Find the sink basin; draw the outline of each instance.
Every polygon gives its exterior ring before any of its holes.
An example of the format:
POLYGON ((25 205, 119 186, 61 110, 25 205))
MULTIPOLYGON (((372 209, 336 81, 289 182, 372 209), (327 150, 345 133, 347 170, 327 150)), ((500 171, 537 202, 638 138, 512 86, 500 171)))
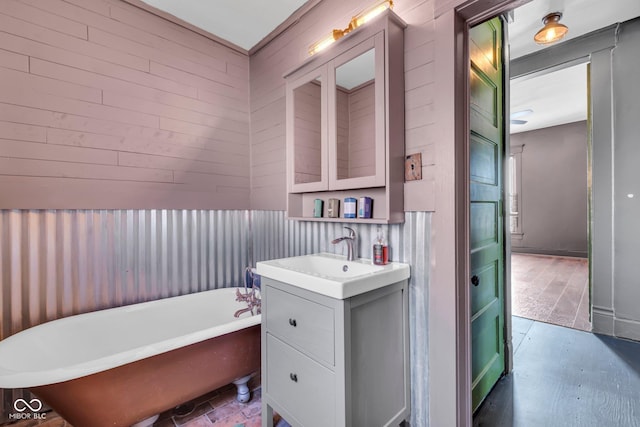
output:
POLYGON ((287 258, 276 260, 279 265, 285 268, 303 273, 330 278, 340 279, 349 278, 384 270, 384 266, 380 266, 356 261, 346 261, 343 257, 333 256, 330 254, 322 254, 318 255, 311 255, 287 258))
POLYGON ((409 265, 401 263, 390 263, 384 266, 374 265, 368 260, 347 261, 346 257, 327 253, 321 253, 259 262, 257 264, 257 273, 265 277, 338 299, 344 299, 407 279, 410 271, 409 265))

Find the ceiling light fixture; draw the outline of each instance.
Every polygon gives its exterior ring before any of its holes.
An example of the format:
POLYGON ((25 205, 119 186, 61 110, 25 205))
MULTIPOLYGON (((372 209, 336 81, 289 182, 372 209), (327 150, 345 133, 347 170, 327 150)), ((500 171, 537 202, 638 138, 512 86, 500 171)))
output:
POLYGON ((377 2, 362 11, 351 19, 348 25, 344 30, 340 29, 335 29, 328 35, 310 46, 308 51, 310 56, 319 52, 347 34, 366 23, 388 9, 393 9, 393 0, 378 0, 377 2))
POLYGON ((568 27, 559 23, 559 22, 562 17, 562 13, 558 12, 552 12, 545 16, 542 20, 544 27, 535 34, 534 39, 536 43, 545 45, 546 44, 550 44, 560 40, 565 36, 568 31, 568 27))
POLYGON ((510 114, 510 123, 516 125, 523 125, 527 123, 529 122, 526 120, 522 120, 521 118, 528 115, 533 113, 533 109, 524 109, 526 110, 521 110, 510 114))

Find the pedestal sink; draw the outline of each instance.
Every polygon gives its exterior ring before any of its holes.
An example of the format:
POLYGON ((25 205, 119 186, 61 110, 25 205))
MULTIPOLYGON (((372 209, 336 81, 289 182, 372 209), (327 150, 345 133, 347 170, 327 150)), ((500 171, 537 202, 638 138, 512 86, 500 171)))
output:
POLYGON ((354 261, 347 261, 346 257, 328 253, 315 254, 257 262, 257 273, 262 276, 327 296, 338 299, 344 299, 401 281, 408 278, 410 274, 410 268, 408 264, 393 262, 383 266, 375 265, 369 260, 362 259, 354 261))

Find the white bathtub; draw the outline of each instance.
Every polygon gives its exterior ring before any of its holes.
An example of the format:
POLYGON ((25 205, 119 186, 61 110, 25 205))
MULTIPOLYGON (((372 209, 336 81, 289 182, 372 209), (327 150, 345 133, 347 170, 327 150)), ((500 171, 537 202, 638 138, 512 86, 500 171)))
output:
POLYGON ((238 318, 234 318, 234 313, 248 304, 235 301, 236 288, 225 288, 77 315, 52 321, 23 331, 0 342, 0 388, 29 388, 74 425, 93 425, 126 426, 184 402, 250 373, 259 369, 260 352, 259 333, 260 315, 243 314, 238 318), (104 411, 104 407, 110 405, 108 395, 126 392, 131 391, 124 400, 134 401, 134 409, 120 407, 117 402, 104 411), (94 408, 90 419, 74 414, 73 408, 81 406, 94 408), (242 365, 240 371, 232 373, 230 367, 225 365, 229 360, 235 365, 242 365), (231 339, 233 334, 250 338, 248 342, 231 339), (133 376, 138 376, 143 385, 133 385, 133 376), (189 349, 195 349, 198 355, 192 361, 189 349), (103 415, 97 415, 96 404, 103 407, 103 415), (182 389, 177 393, 167 391, 176 388, 182 389), (213 371, 222 371, 223 375, 214 375, 213 371), (90 401, 81 401, 87 393, 90 401), (161 389, 161 399, 154 394, 161 389), (168 394, 178 394, 169 399, 168 394), (161 405, 156 400, 166 400, 161 405))

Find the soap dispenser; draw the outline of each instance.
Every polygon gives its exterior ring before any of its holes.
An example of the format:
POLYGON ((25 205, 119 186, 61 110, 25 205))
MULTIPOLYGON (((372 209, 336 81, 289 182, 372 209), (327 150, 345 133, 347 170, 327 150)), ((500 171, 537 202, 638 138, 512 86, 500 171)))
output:
POLYGON ((376 265, 384 265, 388 263, 388 246, 381 226, 379 225, 377 229, 377 236, 373 246, 373 263, 376 265))

